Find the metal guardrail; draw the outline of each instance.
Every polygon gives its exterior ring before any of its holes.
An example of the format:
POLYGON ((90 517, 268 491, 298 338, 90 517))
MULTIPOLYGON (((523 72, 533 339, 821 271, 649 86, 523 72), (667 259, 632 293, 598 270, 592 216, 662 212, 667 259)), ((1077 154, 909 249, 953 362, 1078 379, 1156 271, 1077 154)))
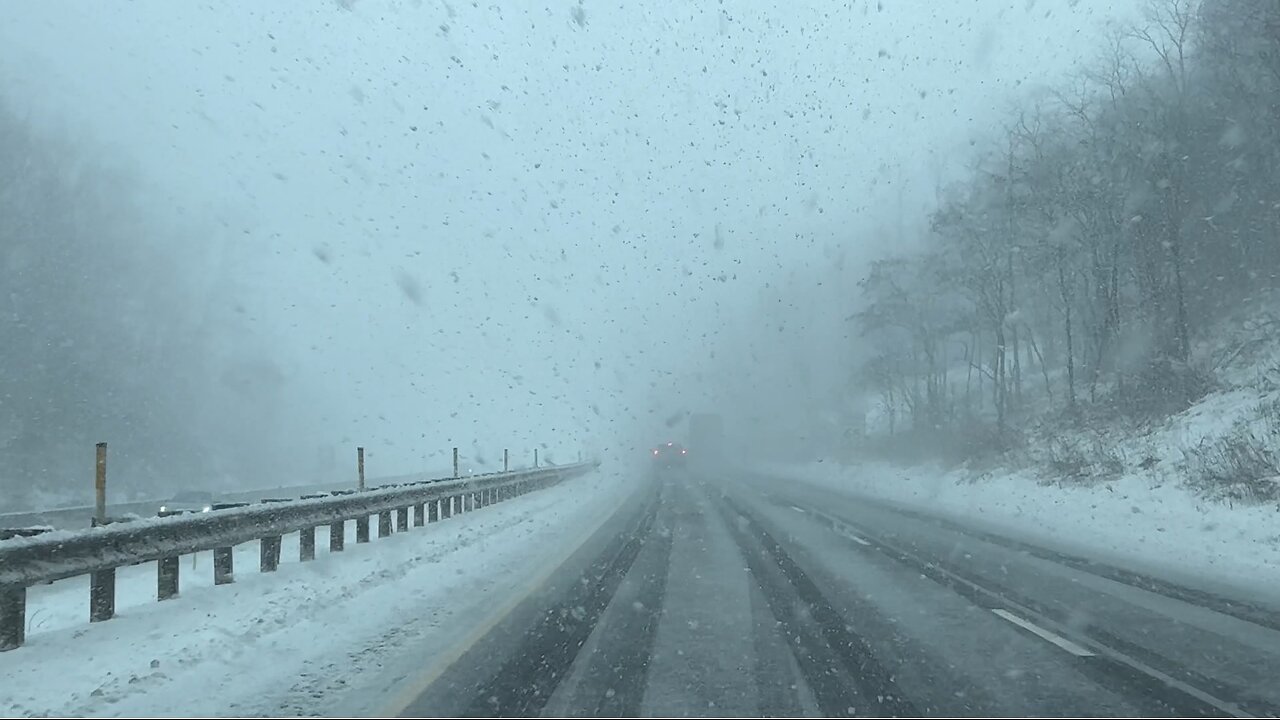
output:
POLYGON ((0 651, 18 648, 25 640, 26 588, 80 575, 90 575, 90 622, 106 621, 115 615, 115 568, 153 561, 157 562, 157 599, 162 601, 178 595, 180 555, 213 549, 214 585, 233 583, 233 546, 255 540, 261 541, 261 572, 275 572, 279 563, 282 535, 299 532, 299 561, 315 560, 315 528, 329 526, 329 552, 343 551, 347 521, 356 521, 356 543, 369 542, 370 516, 378 516, 378 537, 386 537, 409 529, 409 510, 413 510, 413 526, 421 526, 557 483, 595 468, 597 462, 406 483, 361 491, 335 491, 329 495, 219 509, 204 513, 151 518, 70 533, 66 531, 0 541, 0 651))
POLYGON ((0 527, 0 541, 10 539, 14 537, 31 537, 53 531, 53 527, 43 526, 31 526, 19 528, 6 528, 0 527))
MULTIPOLYGON (((78 529, 91 527, 95 511, 95 505, 80 505, 0 513, 0 527, 20 527, 32 525, 49 525, 57 529, 78 529)), ((350 482, 316 485, 304 485, 246 490, 229 490, 215 493, 215 496, 233 500, 255 499, 266 496, 296 495, 329 491, 349 487, 350 482)), ((152 516, 157 508, 169 502, 168 496, 159 498, 139 499, 111 503, 105 507, 108 515, 119 517, 133 515, 152 516)), ((370 480, 371 486, 388 485, 414 476, 399 476, 370 480)), ((418 473, 416 477, 425 477, 426 473, 418 473)))

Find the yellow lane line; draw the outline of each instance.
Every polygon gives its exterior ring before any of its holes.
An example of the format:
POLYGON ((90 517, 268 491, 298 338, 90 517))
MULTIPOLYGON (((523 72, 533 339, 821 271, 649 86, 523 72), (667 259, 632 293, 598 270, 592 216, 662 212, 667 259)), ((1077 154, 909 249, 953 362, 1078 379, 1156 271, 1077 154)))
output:
MULTIPOLYGON (((373 714, 377 717, 399 717, 452 665, 499 624, 527 598, 542 589, 563 563, 606 523, 615 513, 600 513, 600 519, 578 535, 565 553, 554 556, 554 561, 543 566, 521 591, 511 593, 509 600, 498 606, 456 644, 436 655, 425 671, 414 680, 406 682, 406 686, 394 696, 383 712, 373 714)), ((620 503, 619 508, 631 499, 630 494, 620 503)))

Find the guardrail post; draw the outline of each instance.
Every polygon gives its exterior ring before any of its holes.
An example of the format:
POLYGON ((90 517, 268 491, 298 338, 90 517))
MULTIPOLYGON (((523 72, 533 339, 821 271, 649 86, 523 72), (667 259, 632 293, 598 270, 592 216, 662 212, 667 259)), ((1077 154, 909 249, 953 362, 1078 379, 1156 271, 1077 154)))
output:
POLYGON ((107 458, 107 443, 99 442, 96 446, 95 495, 95 517, 99 525, 105 524, 106 516, 106 480, 107 458))
POLYGON ((214 579, 215 585, 228 584, 234 582, 234 556, 232 547, 220 547, 213 550, 213 559, 214 579))
POLYGON ((413 523, 415 527, 422 527, 425 523, 425 503, 417 503, 414 507, 414 519, 413 523))
POLYGON ((299 534, 299 561, 304 562, 314 560, 315 556, 316 527, 309 527, 301 530, 299 534))
POLYGON ((454 447, 452 450, 453 464, 453 478, 457 479, 460 477, 459 472, 459 463, 458 448, 454 447))
POLYGON ((12 650, 19 647, 24 643, 26 622, 25 612, 26 600, 26 588, 21 586, 0 587, 0 651, 12 650))
POLYGON ((378 538, 384 538, 392 535, 392 518, 391 511, 378 512, 378 538))
POLYGON ((365 489, 364 452, 364 447, 357 447, 358 465, 358 489, 362 491, 365 489))
POLYGON ((356 543, 369 543, 370 535, 369 515, 362 515, 356 518, 356 543))
POLYGON ((452 517, 453 513, 453 507, 455 496, 450 496, 440 501, 440 516, 442 520, 452 517))
POLYGON ((397 508, 397 517, 396 528, 397 532, 404 532, 408 530, 409 522, 408 516, 409 514, 409 508, 407 507, 397 508))
POLYGON ((345 536, 345 521, 339 520, 330 524, 330 552, 342 552, 344 548, 345 536))
POLYGON ((429 523, 438 522, 440 519, 440 510, 442 500, 435 500, 427 501, 427 510, 428 516, 427 520, 429 523))
POLYGON ((108 620, 114 616, 115 596, 115 569, 111 568, 90 573, 90 622, 98 622, 108 620))
POLYGON ((157 600, 162 601, 176 597, 179 593, 180 565, 178 556, 160 558, 157 562, 157 600))
POLYGON ((281 536, 270 536, 261 538, 260 543, 260 572, 275 572, 278 568, 280 559, 282 540, 281 536))

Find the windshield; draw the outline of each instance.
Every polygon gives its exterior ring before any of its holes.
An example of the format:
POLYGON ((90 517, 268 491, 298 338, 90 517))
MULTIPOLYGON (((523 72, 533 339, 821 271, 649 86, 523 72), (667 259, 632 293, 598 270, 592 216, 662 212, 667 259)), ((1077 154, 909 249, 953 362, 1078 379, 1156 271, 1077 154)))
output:
POLYGON ((0 716, 455 716, 1280 716, 1280 0, 0 0, 0 716))

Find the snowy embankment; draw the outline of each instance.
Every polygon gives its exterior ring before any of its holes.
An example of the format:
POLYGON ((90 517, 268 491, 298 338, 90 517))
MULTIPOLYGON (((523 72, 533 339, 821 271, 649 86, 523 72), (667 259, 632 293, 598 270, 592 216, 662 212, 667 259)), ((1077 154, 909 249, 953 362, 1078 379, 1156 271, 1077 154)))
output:
POLYGON ((994 460, 998 467, 982 472, 970 468, 867 462, 846 466, 830 461, 802 465, 768 465, 775 476, 799 479, 951 519, 970 526, 1187 584, 1271 601, 1280 595, 1280 386, 1280 294, 1265 294, 1224 321, 1196 350, 1196 365, 1213 378, 1213 390, 1180 413, 1143 422, 1119 416, 1065 425, 1047 405, 1043 417, 1028 418, 1027 446, 994 460))
POLYGON ((907 467, 878 462, 844 466, 827 461, 802 465, 768 465, 767 471, 782 478, 794 479, 938 516, 975 528, 1203 588, 1231 592, 1242 599, 1280 597, 1280 509, 1276 504, 1233 507, 1201 500, 1187 490, 1137 475, 1127 475, 1105 483, 1076 486, 1048 484, 1031 471, 988 474, 976 477, 965 470, 923 465, 907 467))
POLYGON ((599 472, 541 491, 367 544, 354 544, 354 523, 349 523, 346 551, 330 556, 321 532, 316 562, 298 563, 296 536, 286 538, 280 570, 270 575, 259 574, 257 543, 237 547, 235 584, 213 588, 210 553, 182 558, 182 596, 156 603, 154 563, 119 570, 116 619, 89 625, 87 578, 76 578, 29 590, 27 645, 0 655, 0 713, 5 716, 64 715, 79 716, 379 714, 398 685, 465 646, 472 635, 496 621, 508 604, 522 597, 608 518, 634 486, 619 475, 599 472))

